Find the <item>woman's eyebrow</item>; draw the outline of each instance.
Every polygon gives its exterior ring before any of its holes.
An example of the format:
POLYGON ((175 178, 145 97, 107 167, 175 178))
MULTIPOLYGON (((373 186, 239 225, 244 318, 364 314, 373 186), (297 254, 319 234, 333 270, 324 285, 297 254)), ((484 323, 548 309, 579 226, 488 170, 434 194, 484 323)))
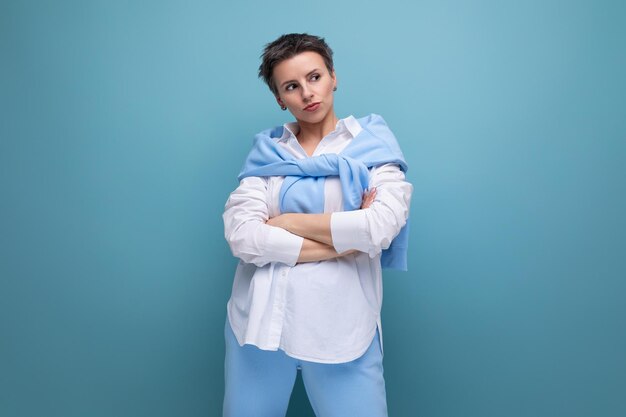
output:
MULTIPOLYGON (((296 82, 296 80, 290 80, 286 81, 282 83, 281 82, 281 87, 290 82, 296 82)), ((314 72, 319 70, 320 69, 316 68, 310 71, 310 72, 306 74, 307 76, 314 72)))

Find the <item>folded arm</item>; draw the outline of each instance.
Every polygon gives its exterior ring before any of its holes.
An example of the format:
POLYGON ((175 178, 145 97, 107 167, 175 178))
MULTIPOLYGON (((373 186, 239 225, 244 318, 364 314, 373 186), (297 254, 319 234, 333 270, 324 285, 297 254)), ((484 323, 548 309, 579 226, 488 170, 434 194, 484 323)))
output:
POLYGON ((336 251, 333 246, 310 239, 304 238, 303 244, 298 259, 297 263, 306 262, 310 262, 331 259, 347 255, 356 252, 355 250, 348 250, 340 253, 336 251))
POLYGON ((392 241, 406 223, 408 217, 413 186, 405 180, 405 176, 397 164, 387 164, 373 168, 370 172, 370 187, 375 193, 364 196, 363 204, 359 210, 332 213, 315 214, 288 213, 273 218, 267 223, 274 225, 299 236, 317 241, 332 246, 337 252, 356 251, 366 252, 372 257, 389 247, 392 241))
POLYGON ((247 263, 252 263, 258 266, 262 266, 270 262, 280 262, 292 266, 299 262, 309 262, 329 259, 344 255, 350 251, 337 252, 333 246, 329 245, 291 233, 283 228, 275 227, 265 222, 269 219, 268 204, 267 179, 260 177, 248 177, 241 180, 240 185, 230 195, 226 203, 223 215, 225 237, 234 256, 239 258, 247 263))
MULTIPOLYGON (((332 213, 313 214, 301 213, 285 213, 270 219, 266 222, 267 224, 284 229, 296 235, 328 245, 333 247, 331 224, 331 219, 332 213)), ((374 187, 366 191, 363 196, 361 209, 370 207, 376 196, 376 188, 374 187)))

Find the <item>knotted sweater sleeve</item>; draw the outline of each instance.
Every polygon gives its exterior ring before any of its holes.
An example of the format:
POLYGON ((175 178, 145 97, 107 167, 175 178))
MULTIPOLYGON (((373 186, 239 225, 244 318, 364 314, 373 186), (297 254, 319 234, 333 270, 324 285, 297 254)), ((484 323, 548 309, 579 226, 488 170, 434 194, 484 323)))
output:
POLYGON ((371 258, 380 253, 383 249, 387 249, 405 224, 408 218, 413 185, 406 181, 404 173, 397 164, 384 164, 370 170, 369 188, 376 187, 377 191, 375 200, 369 208, 350 211, 336 212, 331 215, 331 232, 334 248, 339 253, 352 249, 367 253, 371 258))

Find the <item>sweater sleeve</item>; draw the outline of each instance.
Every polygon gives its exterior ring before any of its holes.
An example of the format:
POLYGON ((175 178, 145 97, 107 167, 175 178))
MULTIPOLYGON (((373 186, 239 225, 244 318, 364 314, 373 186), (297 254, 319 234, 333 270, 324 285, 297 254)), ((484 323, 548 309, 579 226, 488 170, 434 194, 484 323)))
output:
POLYGON ((331 233, 334 247, 337 252, 343 252, 352 249, 368 253, 370 257, 374 257, 384 249, 387 249, 405 224, 408 218, 413 185, 406 181, 404 173, 397 164, 385 164, 370 170, 370 188, 376 187, 377 191, 375 200, 369 208, 350 211, 336 212, 331 215, 331 233))
POLYGON ((247 263, 251 263, 260 267, 270 262, 279 262, 292 266, 296 264, 304 239, 281 228, 271 226, 264 223, 269 219, 268 208, 268 200, 267 179, 263 177, 248 177, 241 180, 240 184, 230 195, 225 205, 223 217, 226 239, 234 256, 247 263))

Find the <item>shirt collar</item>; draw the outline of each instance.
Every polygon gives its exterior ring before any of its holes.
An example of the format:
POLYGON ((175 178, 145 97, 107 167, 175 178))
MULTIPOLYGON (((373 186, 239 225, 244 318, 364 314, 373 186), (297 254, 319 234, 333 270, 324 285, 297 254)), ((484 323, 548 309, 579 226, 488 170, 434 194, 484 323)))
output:
MULTIPOLYGON (((335 127, 335 129, 331 134, 335 135, 347 130, 353 138, 362 130, 362 128, 359 123, 352 114, 342 119, 339 119, 335 127)), ((284 127, 282 136, 277 141, 286 141, 291 138, 296 138, 296 134, 293 132, 297 132, 299 129, 297 122, 289 122, 283 124, 283 128, 284 127)))

